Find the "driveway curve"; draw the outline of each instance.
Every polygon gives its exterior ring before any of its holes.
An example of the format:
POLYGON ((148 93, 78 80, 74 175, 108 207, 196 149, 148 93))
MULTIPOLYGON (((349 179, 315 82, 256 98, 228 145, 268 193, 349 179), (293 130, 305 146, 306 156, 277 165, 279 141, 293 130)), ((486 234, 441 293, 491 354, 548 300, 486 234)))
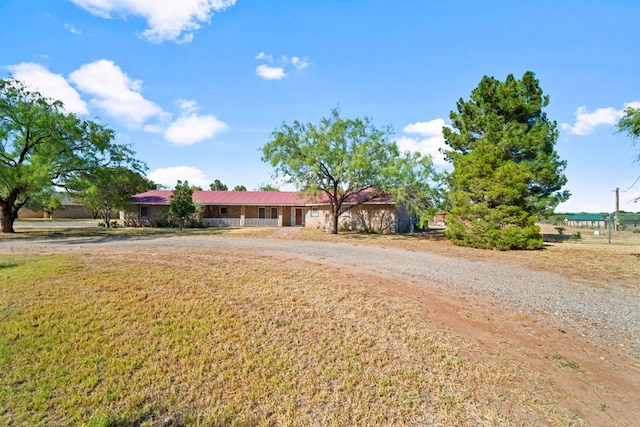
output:
POLYGON ((575 328, 583 337, 604 339, 628 345, 632 353, 640 355, 640 296, 636 289, 622 287, 592 288, 573 282, 557 274, 531 270, 521 266, 507 265, 489 261, 470 260, 423 252, 417 252, 387 247, 326 242, 273 239, 197 236, 178 237, 165 237, 137 238, 100 237, 36 240, 8 239, 0 241, 0 253, 55 253, 105 247, 115 247, 127 249, 143 248, 147 251, 164 248, 184 248, 247 251, 257 255, 296 259, 338 267, 363 269, 373 274, 405 280, 425 289, 437 288, 451 292, 476 294, 485 299, 505 304, 524 314, 539 317, 560 327, 575 328))

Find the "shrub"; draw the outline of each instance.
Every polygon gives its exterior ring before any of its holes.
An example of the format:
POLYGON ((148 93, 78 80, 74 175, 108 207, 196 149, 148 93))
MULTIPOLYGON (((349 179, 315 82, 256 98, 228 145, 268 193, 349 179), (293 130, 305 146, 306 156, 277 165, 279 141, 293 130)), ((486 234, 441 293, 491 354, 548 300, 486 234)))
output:
POLYGON ((475 221, 469 226, 461 222, 452 222, 447 229, 446 233, 453 243, 462 246, 467 246, 485 249, 510 250, 531 250, 543 248, 543 237, 537 225, 532 225, 521 227, 508 225, 508 226, 497 227, 486 221, 475 221))
POLYGON ((581 238, 581 233, 579 231, 575 231, 577 232, 572 233, 571 238, 572 239, 576 240, 580 240, 581 238))

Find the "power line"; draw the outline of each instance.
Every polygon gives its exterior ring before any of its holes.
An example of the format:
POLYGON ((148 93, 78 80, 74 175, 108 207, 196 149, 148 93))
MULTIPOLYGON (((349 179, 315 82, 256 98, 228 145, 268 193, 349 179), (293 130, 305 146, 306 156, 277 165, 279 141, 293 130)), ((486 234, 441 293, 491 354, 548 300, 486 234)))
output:
POLYGON ((626 192, 632 189, 635 185, 640 180, 640 176, 638 176, 638 177, 632 185, 626 190, 621 190, 622 192, 626 192))

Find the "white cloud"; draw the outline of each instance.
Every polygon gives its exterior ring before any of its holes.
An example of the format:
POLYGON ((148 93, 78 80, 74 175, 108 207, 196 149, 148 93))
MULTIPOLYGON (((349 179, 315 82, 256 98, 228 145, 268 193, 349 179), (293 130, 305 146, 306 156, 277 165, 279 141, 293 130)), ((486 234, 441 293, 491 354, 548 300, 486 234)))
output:
POLYGON ((444 119, 439 118, 426 122, 418 122, 406 125, 403 129, 403 132, 411 134, 418 134, 429 137, 442 136, 442 128, 446 125, 444 119))
POLYGON ((424 155, 428 155, 432 157, 434 164, 441 166, 449 165, 440 151, 440 149, 447 149, 442 132, 443 126, 447 126, 444 120, 439 118, 426 122, 418 122, 406 125, 403 129, 403 132, 409 134, 416 134, 422 137, 418 138, 403 136, 396 138, 396 143, 401 151, 409 151, 418 152, 424 155))
POLYGON ((149 179, 155 182, 166 186, 170 188, 174 188, 177 180, 186 181, 191 185, 199 186, 206 189, 212 181, 200 170, 196 168, 188 166, 175 166, 177 167, 160 168, 150 172, 147 176, 149 179))
POLYGON ((114 16, 125 18, 129 16, 139 16, 145 19, 150 27, 143 32, 143 36, 151 42, 159 43, 165 41, 188 42, 193 39, 194 32, 200 29, 202 24, 208 24, 214 12, 220 12, 234 5, 236 0, 104 0, 70 0, 75 4, 93 14, 105 18, 110 18, 114 16))
POLYGON ((51 72, 41 65, 34 63, 21 63, 16 65, 11 65, 7 67, 12 74, 13 78, 22 82, 29 87, 31 87, 39 92, 45 97, 62 101, 66 112, 84 115, 88 113, 87 103, 82 100, 80 94, 74 89, 69 84, 63 76, 51 72))
POLYGON ((282 67, 273 67, 263 64, 256 67, 256 73, 261 77, 268 80, 279 80, 287 76, 286 75, 282 67))
POLYGON ((573 134, 583 136, 591 134, 595 131, 596 127, 604 125, 607 126, 611 126, 616 125, 620 118, 624 115, 624 111, 627 107, 638 108, 640 107, 640 102, 632 102, 624 105, 624 109, 618 110, 612 107, 603 108, 599 108, 592 112, 589 112, 585 106, 579 106, 574 114, 576 118, 575 123, 572 125, 565 123, 560 124, 563 129, 573 134))
POLYGON ((297 57, 292 57, 291 60, 292 64, 299 70, 302 70, 308 67, 309 65, 308 61, 297 57))
POLYGON ((590 134, 594 132, 596 127, 602 125, 615 125, 622 116, 622 111, 610 107, 597 109, 593 112, 589 112, 585 106, 579 106, 575 113, 576 120, 573 126, 565 123, 561 125, 563 129, 573 134, 582 136, 590 134))
POLYGON ((197 109, 197 103, 195 100, 179 99, 177 103, 181 110, 186 113, 191 113, 196 111, 197 109))
POLYGON ((148 124, 144 125, 143 129, 145 132, 152 133, 157 133, 155 134, 163 133, 165 130, 165 125, 160 123, 157 123, 153 124, 148 124))
MULTIPOLYGON (((190 145, 212 138, 228 127, 214 115, 197 115, 198 106, 196 101, 187 99, 178 99, 176 103, 182 112, 181 116, 170 124, 171 114, 141 95, 142 81, 130 79, 113 61, 101 60, 85 65, 70 74, 69 80, 75 84, 79 90, 94 96, 89 103, 128 126, 137 129, 142 128, 145 132, 163 134, 167 141, 176 145, 190 145), (154 118, 156 123, 147 123, 154 118)), ((33 62, 7 66, 15 79, 21 81, 46 97, 63 101, 66 111, 78 114, 88 114, 88 107, 79 94, 62 76, 52 73, 42 66, 33 62)))
POLYGON ((143 97, 140 93, 142 82, 132 80, 116 65, 111 61, 102 59, 85 65, 70 74, 70 80, 82 91, 95 96, 90 102, 110 115, 120 120, 130 127, 139 127, 147 120, 151 118, 156 118, 166 121, 167 115, 159 106, 143 97))
POLYGON ((254 58, 257 60, 265 60, 270 63, 273 62, 273 58, 272 55, 268 55, 263 52, 261 52, 254 58))
POLYGON ((195 114, 191 114, 186 116, 181 117, 169 126, 164 133, 165 138, 170 142, 176 145, 191 145, 212 138, 217 134, 227 128, 226 124, 218 119, 213 115, 209 115, 199 116, 195 114))
POLYGON ((290 58, 284 55, 281 56, 275 60, 271 54, 261 52, 255 56, 255 60, 267 62, 256 67, 256 73, 261 77, 268 80, 278 80, 287 77, 287 71, 295 69, 299 71, 303 70, 309 66, 309 62, 305 59, 295 56, 290 58))
POLYGON ((70 31, 72 34, 77 35, 82 35, 82 31, 75 28, 73 25, 69 24, 64 24, 64 28, 70 31))

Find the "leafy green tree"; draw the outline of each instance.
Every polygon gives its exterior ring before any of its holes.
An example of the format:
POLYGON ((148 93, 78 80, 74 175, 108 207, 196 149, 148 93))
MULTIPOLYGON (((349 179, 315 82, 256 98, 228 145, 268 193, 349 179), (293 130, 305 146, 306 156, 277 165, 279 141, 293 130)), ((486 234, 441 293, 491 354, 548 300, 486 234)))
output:
POLYGON ((281 190, 276 186, 272 184, 261 183, 258 187, 257 190, 258 191, 273 192, 277 192, 281 190))
POLYGON ((74 199, 83 204, 86 208, 100 217, 107 228, 111 227, 112 214, 117 211, 127 209, 130 199, 134 194, 146 191, 155 187, 155 183, 149 181, 139 173, 122 166, 105 167, 82 173, 68 186, 67 190, 74 199))
POLYGON ((158 183, 155 182, 147 178, 145 178, 147 182, 147 185, 148 189, 146 190, 158 190, 167 189, 168 186, 158 183))
MULTIPOLYGON (((635 144, 640 138, 640 108, 634 108, 630 107, 625 109, 623 117, 619 121, 617 125, 619 132, 627 133, 634 141, 635 144)), ((636 159, 640 161, 640 153, 636 159)), ((633 200, 636 202, 640 199, 640 197, 633 200)))
POLYGON ((183 181, 178 180, 171 197, 169 208, 169 216, 178 222, 181 231, 186 221, 196 213, 196 205, 192 198, 193 188, 188 183, 188 181, 181 182, 183 181))
POLYGON ((424 228, 441 204, 442 189, 440 188, 442 177, 435 170, 431 157, 422 155, 416 152, 405 152, 390 163, 385 172, 384 190, 392 195, 395 201, 401 203, 405 208, 410 220, 410 233, 414 233, 414 226, 417 220, 418 227, 424 228))
POLYGON ((40 192, 32 194, 24 207, 25 208, 35 212, 40 211, 44 213, 45 212, 50 215, 56 210, 60 209, 62 206, 62 201, 63 195, 52 188, 47 188, 40 192))
POLYGON ((634 108, 630 107, 625 109, 623 117, 619 121, 617 125, 619 131, 629 134, 633 139, 637 140, 640 136, 640 108, 634 108))
POLYGON ((14 233, 13 225, 20 209, 32 200, 52 191, 54 187, 66 188, 81 172, 94 170, 107 166, 127 165, 134 170, 143 170, 144 166, 133 157, 134 153, 128 147, 112 143, 115 132, 90 120, 79 120, 75 115, 66 113, 61 102, 47 99, 36 92, 28 90, 21 82, 12 79, 0 80, 0 228, 3 233, 14 233))
POLYGON ((223 184, 220 180, 217 179, 214 181, 215 182, 210 184, 210 190, 215 191, 227 191, 228 189, 227 185, 223 184))
POLYGON ((233 189, 233 191, 247 191, 246 187, 243 185, 236 185, 233 189))
POLYGON ((389 139, 390 129, 380 130, 374 127, 368 118, 360 119, 341 119, 338 109, 334 109, 329 117, 322 118, 318 125, 301 123, 296 121, 291 125, 283 124, 272 133, 272 140, 263 147, 263 161, 270 163, 276 169, 276 173, 295 185, 297 189, 311 196, 325 195, 330 203, 332 223, 331 232, 336 234, 338 230, 338 217, 353 206, 345 203, 349 198, 357 197, 360 202, 365 202, 380 195, 378 190, 384 186, 385 171, 391 161, 398 157, 397 145, 389 139))
POLYGON ((561 190, 567 180, 563 173, 567 163, 560 160, 554 148, 558 135, 556 122, 549 120, 543 109, 549 102, 533 72, 526 72, 520 81, 509 75, 503 83, 485 75, 467 102, 461 98, 457 104, 457 111, 450 114, 454 130, 445 127, 443 131, 446 144, 451 148, 444 152, 448 160, 452 162, 454 169, 449 178, 448 201, 451 207, 447 234, 455 244, 484 248, 509 249, 534 249, 542 247, 542 236, 535 222, 536 217, 547 217, 559 203, 568 199, 570 193, 561 190))

